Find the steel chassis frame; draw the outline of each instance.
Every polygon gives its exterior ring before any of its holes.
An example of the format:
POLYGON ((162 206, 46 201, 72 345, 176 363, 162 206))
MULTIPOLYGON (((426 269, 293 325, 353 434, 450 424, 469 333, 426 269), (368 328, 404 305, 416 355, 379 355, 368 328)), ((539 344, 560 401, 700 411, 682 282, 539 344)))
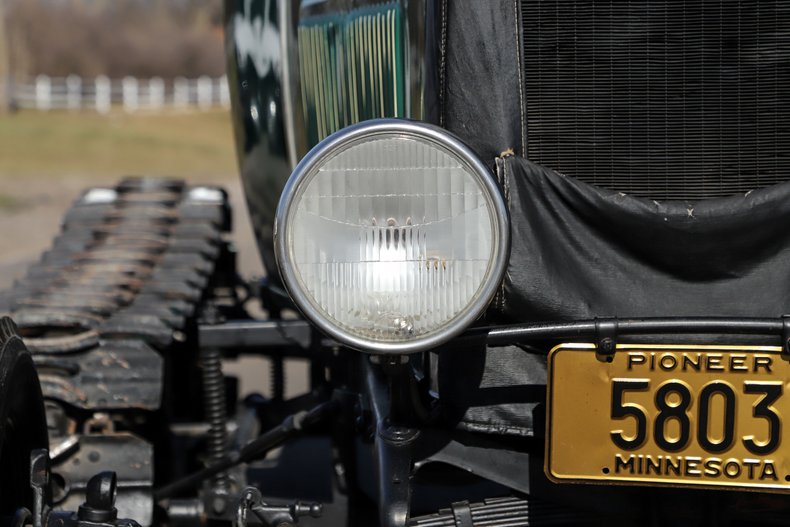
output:
MULTIPOLYGON (((783 355, 790 359, 790 315, 774 318, 690 317, 644 318, 623 319, 605 318, 471 328, 455 341, 474 339, 491 347, 526 344, 531 342, 562 341, 588 342, 596 345, 590 349, 604 360, 611 360, 620 339, 651 335, 714 335, 775 337, 775 345, 781 346, 783 355)), ((405 355, 371 355, 369 360, 362 359, 362 387, 367 407, 370 411, 371 445, 375 468, 380 524, 387 527, 405 527, 409 516, 411 466, 416 457, 414 446, 422 431, 407 416, 410 412, 399 388, 407 371, 405 355)), ((284 357, 310 357, 317 347, 333 348, 339 344, 322 337, 307 321, 274 319, 263 321, 233 321, 217 325, 201 325, 199 329, 200 345, 220 350, 227 354, 254 353, 284 357)), ((524 352, 537 353, 536 349, 529 347, 524 352)))

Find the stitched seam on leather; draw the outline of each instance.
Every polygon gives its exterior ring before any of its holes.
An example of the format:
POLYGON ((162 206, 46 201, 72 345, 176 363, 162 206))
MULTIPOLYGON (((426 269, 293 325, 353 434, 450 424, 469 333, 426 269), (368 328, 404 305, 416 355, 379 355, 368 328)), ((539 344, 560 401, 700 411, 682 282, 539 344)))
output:
POLYGON ((458 424, 458 428, 473 431, 488 433, 492 433, 525 436, 533 436, 535 433, 535 428, 526 426, 510 425, 500 422, 481 422, 472 420, 468 420, 464 418, 458 424))
MULTIPOLYGON (((504 174, 504 181, 503 183, 504 195, 508 212, 511 210, 511 203, 510 196, 509 181, 507 169, 508 163, 507 159, 503 159, 503 164, 505 169, 504 174)), ((505 276, 502 281, 500 288, 501 298, 501 311, 506 313, 506 283, 509 279, 509 264, 505 270, 505 276)))
MULTIPOLYGON (((504 187, 502 173, 502 165, 503 161, 502 157, 496 157, 495 160, 496 173, 496 177, 500 187, 503 189, 503 196, 504 194, 504 187)), ((503 291, 502 284, 500 284, 493 303, 502 312, 503 296, 503 291)))
MULTIPOLYGON (((502 156, 495 158, 496 174, 497 179, 502 189, 508 211, 510 211, 510 194, 507 179, 507 164, 506 157, 513 156, 512 152, 506 152, 502 156)), ((505 285, 508 278, 509 271, 505 270, 505 276, 501 283, 495 299, 494 303, 501 312, 505 313, 505 285)))
POLYGON ((521 52, 518 9, 518 0, 513 0, 514 12, 516 51, 519 91, 520 111, 521 154, 525 158, 526 156, 526 120, 524 102, 524 90, 523 67, 521 52))

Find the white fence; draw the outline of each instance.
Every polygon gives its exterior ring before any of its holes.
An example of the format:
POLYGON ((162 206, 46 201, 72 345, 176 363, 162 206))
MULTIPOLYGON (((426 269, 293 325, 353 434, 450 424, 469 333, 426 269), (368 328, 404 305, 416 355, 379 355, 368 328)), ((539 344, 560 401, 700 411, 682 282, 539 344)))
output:
POLYGON ((209 109, 213 107, 229 107, 229 98, 227 77, 213 78, 205 76, 196 79, 176 78, 169 82, 161 78, 139 79, 132 77, 113 79, 102 76, 91 79, 84 79, 77 76, 55 77, 40 75, 28 81, 11 83, 9 93, 11 104, 18 108, 44 111, 53 110, 91 110, 107 114, 114 106, 127 112, 148 111, 158 112, 167 109, 209 109))

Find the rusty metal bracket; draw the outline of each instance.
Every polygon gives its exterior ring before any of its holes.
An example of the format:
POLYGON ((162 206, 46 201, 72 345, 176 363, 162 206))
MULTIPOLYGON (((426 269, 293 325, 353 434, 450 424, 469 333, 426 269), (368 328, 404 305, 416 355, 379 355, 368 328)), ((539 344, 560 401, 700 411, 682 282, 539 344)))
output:
POLYGON ((299 517, 306 517, 319 518, 322 513, 322 505, 318 503, 308 503, 296 502, 285 505, 272 505, 264 502, 259 490, 253 487, 245 488, 239 501, 236 518, 236 526, 241 527, 247 527, 248 512, 252 512, 260 523, 266 527, 292 527, 298 524, 299 517))

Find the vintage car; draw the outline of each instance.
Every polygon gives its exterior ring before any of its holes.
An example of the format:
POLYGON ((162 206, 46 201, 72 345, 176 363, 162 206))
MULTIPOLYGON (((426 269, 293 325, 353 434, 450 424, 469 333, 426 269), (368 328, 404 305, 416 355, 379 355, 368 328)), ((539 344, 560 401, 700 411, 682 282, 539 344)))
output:
POLYGON ((69 212, 52 247, 0 301, 0 339, 0 524, 17 526, 126 525, 363 525, 441 527, 556 525, 790 525, 790 446, 784 438, 790 372, 790 3, 779 1, 620 2, 553 0, 226 0, 226 48, 239 166, 266 278, 247 282, 236 275, 227 197, 222 189, 164 179, 128 178, 115 187, 88 189, 69 212), (244 355, 268 357, 271 373, 269 396, 238 397, 237 381, 223 372, 222 359, 244 355), (293 359, 308 362, 308 388, 301 396, 285 397, 293 359))

